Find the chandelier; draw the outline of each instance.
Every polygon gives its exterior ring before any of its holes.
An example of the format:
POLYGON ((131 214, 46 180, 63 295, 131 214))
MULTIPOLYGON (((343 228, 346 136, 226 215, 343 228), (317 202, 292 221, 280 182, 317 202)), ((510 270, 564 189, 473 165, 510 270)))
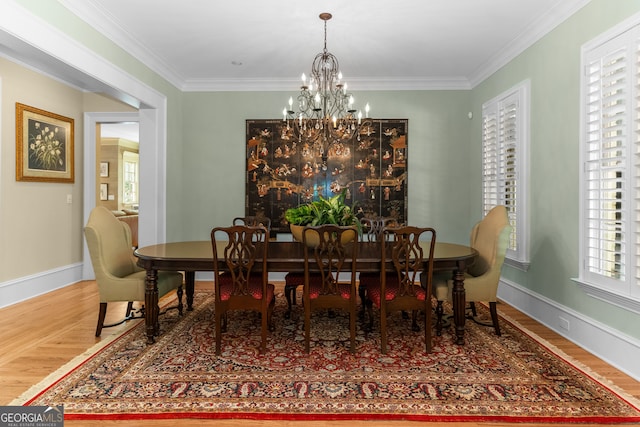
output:
POLYGON ((322 52, 317 54, 313 62, 309 79, 303 72, 301 89, 297 99, 297 112, 293 110, 293 97, 289 98, 288 105, 282 112, 287 132, 292 133, 299 143, 312 149, 321 157, 325 167, 328 156, 332 154, 332 147, 341 143, 349 141, 355 137, 359 142, 361 134, 370 134, 372 122, 369 118, 369 104, 366 104, 364 114, 360 111, 355 109, 353 95, 347 91, 347 83, 343 81, 337 58, 327 50, 327 21, 333 17, 330 13, 322 13, 318 16, 324 21, 324 48, 322 52))

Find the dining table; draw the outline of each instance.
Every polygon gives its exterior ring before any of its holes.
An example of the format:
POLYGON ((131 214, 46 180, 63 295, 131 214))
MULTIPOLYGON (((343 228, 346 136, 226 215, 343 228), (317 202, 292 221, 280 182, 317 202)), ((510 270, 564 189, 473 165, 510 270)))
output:
MULTIPOLYGON (((137 265, 146 270, 145 289, 145 320, 147 343, 152 344, 159 333, 158 311, 158 295, 157 282, 159 270, 178 271, 184 272, 187 311, 193 310, 193 304, 195 281, 195 272, 214 271, 212 241, 184 241, 157 244, 138 248, 133 252, 137 259, 137 265)), ((472 264, 478 255, 477 251, 471 247, 459 244, 436 241, 434 253, 434 271, 450 271, 453 279, 452 301, 456 343, 460 345, 464 345, 465 313, 465 305, 464 274, 468 266, 472 264)), ((295 241, 270 240, 268 244, 267 257, 267 267, 270 272, 304 272, 304 249, 302 243, 295 241)), ((380 272, 382 263, 381 244, 377 242, 359 241, 358 245, 357 272, 380 272)), ((385 257, 385 263, 392 263, 390 255, 385 257)), ((223 254, 222 247, 217 252, 223 254)), ((224 245, 224 241, 217 244, 224 245)))

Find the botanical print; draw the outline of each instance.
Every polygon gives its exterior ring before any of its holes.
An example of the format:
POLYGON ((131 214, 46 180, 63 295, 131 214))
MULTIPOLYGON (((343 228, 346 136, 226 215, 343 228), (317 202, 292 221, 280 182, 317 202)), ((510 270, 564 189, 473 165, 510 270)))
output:
POLYGON ((74 182, 74 119, 16 102, 16 181, 32 181, 70 183, 74 182))
POLYGON ((53 171, 66 171, 65 155, 66 144, 64 131, 54 125, 36 120, 29 119, 28 122, 29 135, 28 162, 29 169, 39 169, 53 171))

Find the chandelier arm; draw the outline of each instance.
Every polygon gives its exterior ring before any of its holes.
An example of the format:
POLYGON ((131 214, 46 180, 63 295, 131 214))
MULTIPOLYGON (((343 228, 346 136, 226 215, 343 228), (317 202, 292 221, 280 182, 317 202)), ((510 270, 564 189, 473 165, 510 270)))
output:
MULTIPOLYGON (((324 42, 323 51, 315 56, 312 66, 308 85, 304 73, 302 76, 303 84, 297 98, 298 112, 285 108, 283 120, 287 122, 287 129, 293 131, 294 136, 301 143, 314 148, 315 152, 321 155, 325 166, 332 145, 355 137, 359 142, 361 134, 368 136, 371 132, 371 122, 368 118, 368 103, 364 120, 361 113, 354 108, 352 94, 347 92, 347 85, 342 80, 338 59, 327 50, 327 21, 331 19, 332 15, 328 13, 323 13, 319 16, 324 22, 324 42)), ((293 103, 290 98, 290 107, 293 103)))

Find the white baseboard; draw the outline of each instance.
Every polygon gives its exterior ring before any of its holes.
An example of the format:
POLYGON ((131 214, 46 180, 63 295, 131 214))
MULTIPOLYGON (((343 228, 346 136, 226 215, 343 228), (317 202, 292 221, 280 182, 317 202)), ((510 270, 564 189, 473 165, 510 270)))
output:
POLYGON ((637 356, 640 352, 640 342, 612 328, 519 285, 513 282, 501 279, 498 295, 500 299, 574 343, 634 378, 640 381, 640 365, 637 360, 637 356))
POLYGON ((28 276, 0 283, 0 308, 6 307, 49 292, 72 284, 82 280, 82 263, 77 263, 28 276))

